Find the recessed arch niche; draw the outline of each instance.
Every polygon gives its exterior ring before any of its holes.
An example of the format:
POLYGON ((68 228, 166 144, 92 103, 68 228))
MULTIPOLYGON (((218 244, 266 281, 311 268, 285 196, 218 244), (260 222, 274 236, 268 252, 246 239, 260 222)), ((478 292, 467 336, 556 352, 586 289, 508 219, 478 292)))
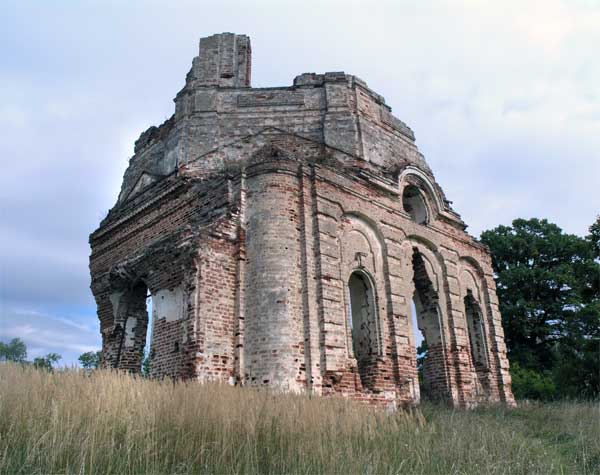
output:
POLYGON ((352 353, 357 362, 359 374, 361 378, 363 386, 368 386, 367 375, 370 368, 372 358, 379 353, 379 346, 378 324, 379 318, 376 303, 375 291, 372 279, 365 271, 359 269, 351 273, 347 284, 349 309, 348 314, 348 325, 351 333, 352 353))
POLYGON ((486 306, 484 300, 485 290, 479 265, 473 258, 460 258, 460 273, 461 293, 468 340, 468 349, 473 369, 473 375, 476 393, 484 396, 489 390, 489 370, 490 366, 489 343, 489 331, 486 322, 486 306))
POLYGON ((355 213, 347 213, 341 217, 341 225, 339 233, 341 274, 345 287, 344 297, 345 301, 346 354, 358 372, 363 387, 373 389, 375 384, 374 376, 376 372, 377 361, 383 354, 384 327, 382 319, 387 315, 386 292, 383 259, 383 240, 377 227, 368 218, 355 213))

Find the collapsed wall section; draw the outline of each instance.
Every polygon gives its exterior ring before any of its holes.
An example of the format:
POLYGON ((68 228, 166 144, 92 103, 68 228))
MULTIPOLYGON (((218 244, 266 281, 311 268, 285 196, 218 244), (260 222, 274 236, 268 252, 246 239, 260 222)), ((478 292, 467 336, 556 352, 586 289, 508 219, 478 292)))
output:
MULTIPOLYGON (((205 338, 205 333, 198 333, 199 284, 216 287, 218 283, 210 279, 203 282, 198 279, 203 255, 207 257, 203 264, 207 277, 211 266, 217 265, 214 258, 230 239, 228 183, 226 179, 202 183, 193 182, 173 176, 160 182, 109 215, 100 228, 89 237, 92 248, 90 267, 92 275, 92 290, 97 302, 103 340, 103 366, 140 373, 143 359, 150 358, 150 373, 157 376, 192 377, 196 374, 199 341, 198 336, 205 338), (151 335, 150 348, 145 347, 149 331, 151 335), (147 314, 152 301, 152 315, 147 314)), ((211 312, 211 329, 217 326, 219 312, 211 312)), ((227 333, 230 329, 222 329, 221 334, 227 333)))

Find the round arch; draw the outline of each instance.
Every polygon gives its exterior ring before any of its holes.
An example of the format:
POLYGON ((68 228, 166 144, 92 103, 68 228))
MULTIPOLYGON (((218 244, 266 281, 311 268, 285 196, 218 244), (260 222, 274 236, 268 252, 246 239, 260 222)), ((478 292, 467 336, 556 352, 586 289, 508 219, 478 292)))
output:
POLYGON ((451 325, 448 319, 448 301, 446 285, 446 269, 440 254, 435 245, 427 239, 414 235, 409 235, 403 244, 406 253, 406 257, 412 261, 412 279, 414 287, 411 302, 407 304, 415 307, 406 310, 412 314, 413 309, 416 313, 415 322, 411 321, 411 326, 414 334, 416 324, 421 332, 426 345, 426 353, 421 356, 421 362, 417 361, 421 379, 420 384, 423 397, 437 399, 452 399, 451 380, 450 368, 453 364, 448 358, 451 325))
POLYGON ((409 166, 398 176, 398 184, 400 193, 403 194, 405 189, 410 186, 414 186, 420 190, 423 194, 426 202, 429 203, 431 213, 441 213, 444 209, 443 202, 432 182, 427 175, 417 168, 409 166))

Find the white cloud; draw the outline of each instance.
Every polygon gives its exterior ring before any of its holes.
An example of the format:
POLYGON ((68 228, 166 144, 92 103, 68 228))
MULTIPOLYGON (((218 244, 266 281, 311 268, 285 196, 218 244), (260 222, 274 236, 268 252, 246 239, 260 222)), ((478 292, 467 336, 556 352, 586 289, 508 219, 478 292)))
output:
POLYGON ((16 337, 21 338, 28 348, 28 359, 32 360, 34 358, 52 352, 56 352, 62 355, 61 364, 69 365, 77 363, 77 359, 80 354, 89 351, 98 351, 101 346, 99 330, 97 322, 91 322, 89 317, 83 317, 68 318, 58 315, 52 315, 31 309, 3 308, 0 318, 0 340, 7 341, 16 337))

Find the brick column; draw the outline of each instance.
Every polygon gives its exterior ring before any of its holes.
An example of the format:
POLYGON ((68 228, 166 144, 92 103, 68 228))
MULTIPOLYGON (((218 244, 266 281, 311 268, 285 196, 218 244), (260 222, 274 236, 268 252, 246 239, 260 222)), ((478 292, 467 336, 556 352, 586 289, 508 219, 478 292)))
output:
POLYGON ((299 187, 295 162, 288 161, 255 164, 247 169, 246 188, 246 269, 244 359, 246 383, 253 385, 268 385, 288 390, 304 390, 304 375, 301 371, 301 366, 304 362, 302 328, 303 317, 301 276, 299 270, 301 263, 298 205, 299 187))

